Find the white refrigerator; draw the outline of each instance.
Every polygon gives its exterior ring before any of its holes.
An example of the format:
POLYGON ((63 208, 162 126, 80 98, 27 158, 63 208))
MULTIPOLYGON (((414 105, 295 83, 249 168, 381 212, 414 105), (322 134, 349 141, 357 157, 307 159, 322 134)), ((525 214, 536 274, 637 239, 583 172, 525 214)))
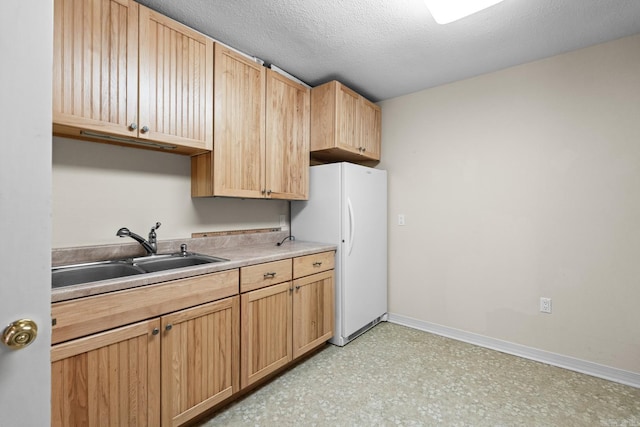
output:
POLYGON ((334 163, 310 167, 309 201, 291 201, 291 234, 299 240, 329 243, 337 245, 335 269, 335 318, 334 335, 330 342, 341 347, 387 317, 387 171, 347 163, 334 163))

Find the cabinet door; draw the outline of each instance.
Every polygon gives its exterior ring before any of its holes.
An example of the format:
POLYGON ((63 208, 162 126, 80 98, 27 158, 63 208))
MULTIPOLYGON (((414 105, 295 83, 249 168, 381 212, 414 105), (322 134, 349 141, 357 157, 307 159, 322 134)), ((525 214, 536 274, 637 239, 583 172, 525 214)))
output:
POLYGON ((266 185, 268 197, 279 199, 296 200, 304 200, 308 198, 310 102, 310 89, 287 78, 271 70, 267 70, 266 99, 266 185))
POLYGON ((137 121, 138 89, 138 4, 128 0, 54 0, 53 100, 53 115, 54 131, 65 133, 64 128, 68 126, 123 136, 136 136, 138 132, 129 126, 137 121))
POLYGON ((213 143, 213 41, 201 34, 171 19, 152 11, 144 6, 140 6, 140 50, 140 68, 139 137, 157 141, 210 150, 213 143))
POLYGON ((292 326, 291 282, 288 282, 246 293, 241 295, 241 314, 242 318, 241 345, 241 387, 243 388, 255 382, 290 362, 292 358, 291 330, 292 326))
POLYGON ((361 127, 360 136, 362 151, 362 155, 373 160, 380 160, 381 132, 381 111, 380 107, 364 98, 361 96, 360 109, 360 125, 361 127))
POLYGON ((118 426, 154 426, 160 423, 160 336, 156 333, 161 323, 156 319, 135 324, 53 346, 51 351, 52 369, 52 426, 118 426))
POLYGON ((239 329, 239 317, 238 313, 239 297, 236 296, 174 313, 161 318, 162 338, 162 421, 163 427, 180 425, 232 395, 238 389, 239 329))
POLYGON ((334 270, 316 274, 294 280, 293 303, 293 357, 296 358, 326 342, 333 336, 334 322, 334 270))
POLYGON ((215 196, 231 196, 253 198, 263 198, 266 191, 264 184, 264 168, 265 146, 264 142, 265 126, 265 67, 219 44, 215 44, 215 73, 214 81, 215 95, 214 118, 213 189, 215 196))
POLYGON ((360 106, 360 96, 355 92, 343 85, 338 83, 336 97, 336 139, 338 147, 354 152, 359 153, 360 143, 359 135, 360 129, 358 113, 360 106))

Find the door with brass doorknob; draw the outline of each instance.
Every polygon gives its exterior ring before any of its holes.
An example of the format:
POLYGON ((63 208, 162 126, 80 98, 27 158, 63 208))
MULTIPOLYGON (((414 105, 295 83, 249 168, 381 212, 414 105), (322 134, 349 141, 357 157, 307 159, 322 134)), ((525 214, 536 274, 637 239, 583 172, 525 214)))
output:
POLYGON ((21 346, 16 350, 0 342, 0 426, 46 426, 50 424, 49 406, 50 402, 50 369, 49 356, 50 342, 51 278, 49 266, 51 261, 52 222, 51 213, 52 161, 51 157, 52 143, 51 131, 52 121, 53 39, 52 26, 54 11, 53 2, 39 0, 26 2, 0 1, 0 35, 3 63, 12 65, 3 67, 0 80, 3 154, 0 158, 0 233, 2 237, 0 253, 0 336, 5 335, 7 344, 21 346), (9 326, 23 319, 32 319, 37 325, 37 337, 27 323, 21 322, 15 327, 9 326), (4 40, 11 43, 11 49, 4 48, 4 40))

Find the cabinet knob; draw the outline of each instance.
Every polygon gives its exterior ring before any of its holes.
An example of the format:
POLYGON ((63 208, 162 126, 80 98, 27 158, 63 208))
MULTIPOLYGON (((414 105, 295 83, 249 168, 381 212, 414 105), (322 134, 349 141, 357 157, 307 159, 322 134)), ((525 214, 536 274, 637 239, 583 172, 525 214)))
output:
POLYGON ((296 285, 295 289, 298 290, 302 287, 300 285, 296 285))
POLYGON ((137 128, 137 123, 133 122, 134 123, 131 123, 129 127, 131 131, 132 130, 136 130, 137 128))
POLYGON ((143 133, 147 133, 149 130, 148 126, 144 126, 141 128, 141 132, 143 133))
POLYGON ((154 328, 152 331, 152 335, 158 335, 159 333, 159 328, 154 328))
POLYGON ((266 194, 266 190, 264 189, 262 189, 261 192, 261 194, 265 195, 266 194))
POLYGON ((267 189, 267 195, 271 195, 272 191, 270 188, 268 191, 267 189))
POLYGON ((168 331, 170 331, 172 328, 173 327, 172 324, 168 324, 165 326, 165 330, 168 331))

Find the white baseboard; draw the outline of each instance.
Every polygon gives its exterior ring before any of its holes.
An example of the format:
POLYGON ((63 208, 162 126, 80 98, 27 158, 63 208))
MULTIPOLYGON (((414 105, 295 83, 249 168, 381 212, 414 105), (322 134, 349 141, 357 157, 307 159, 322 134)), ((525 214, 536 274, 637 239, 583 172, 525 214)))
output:
POLYGON ((635 387, 640 389, 640 374, 579 359, 493 338, 428 322, 423 321, 400 315, 389 313, 388 318, 389 322, 432 333, 494 350, 555 366, 635 387))

